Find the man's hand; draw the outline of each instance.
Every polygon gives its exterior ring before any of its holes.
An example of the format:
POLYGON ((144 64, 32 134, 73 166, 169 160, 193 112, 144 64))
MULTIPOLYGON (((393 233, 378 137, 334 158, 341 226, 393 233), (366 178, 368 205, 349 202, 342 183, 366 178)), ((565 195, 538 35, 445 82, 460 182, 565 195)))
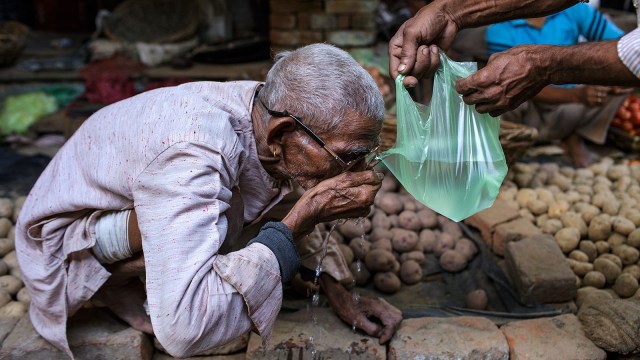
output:
POLYGON ((441 2, 424 6, 415 16, 404 23, 389 42, 390 68, 391 77, 395 79, 399 73, 407 75, 403 82, 406 86, 411 87, 417 85, 417 79, 426 76, 431 76, 439 66, 438 47, 448 49, 457 34, 459 27, 450 15, 440 6, 441 2))
POLYGON ((476 105, 476 110, 481 113, 488 113, 493 116, 498 116, 509 110, 513 109, 540 92, 548 83, 546 75, 541 69, 536 55, 545 52, 545 46, 538 46, 526 45, 512 48, 504 52, 498 53, 491 56, 486 66, 468 77, 457 81, 456 86, 456 91, 463 95, 464 102, 471 105, 476 105))
POLYGON ((366 216, 369 212, 376 194, 380 188, 383 176, 371 170, 357 172, 346 172, 321 182, 316 186, 306 191, 282 221, 292 232, 295 239, 310 233, 316 224, 343 218, 354 218, 366 216))
POLYGON ((587 106, 591 107, 596 106, 600 106, 604 104, 608 101, 608 94, 612 92, 612 88, 605 86, 599 86, 587 85, 580 88, 579 99, 581 103, 587 106))
POLYGON ((402 312, 381 298, 371 298, 363 296, 355 303, 350 292, 347 291, 342 285, 326 274, 322 274, 320 278, 320 283, 333 309, 340 318, 350 326, 355 325, 359 329, 371 336, 379 337, 380 344, 384 344, 390 340, 399 326, 402 320, 402 312), (372 318, 377 319, 381 324, 371 321, 372 318))

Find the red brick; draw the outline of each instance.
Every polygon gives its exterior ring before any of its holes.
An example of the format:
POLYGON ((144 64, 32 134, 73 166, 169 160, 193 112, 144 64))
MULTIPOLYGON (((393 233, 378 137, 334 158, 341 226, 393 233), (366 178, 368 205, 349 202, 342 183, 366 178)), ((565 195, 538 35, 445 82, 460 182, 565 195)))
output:
POLYGON ((304 45, 323 41, 323 33, 320 31, 288 31, 270 30, 270 40, 272 45, 296 46, 300 45, 304 45))
POLYGON ((520 218, 498 225, 494 229, 491 245, 493 252, 501 256, 503 256, 505 252, 505 247, 507 243, 514 241, 518 241, 526 237, 538 235, 542 234, 541 230, 533 224, 530 220, 523 218, 520 218))
POLYGON ((334 44, 338 46, 351 47, 360 47, 370 45, 374 43, 376 38, 376 31, 344 30, 339 31, 331 31, 327 33, 327 42, 334 44))
POLYGON ((350 20, 351 16, 350 15, 342 14, 338 16, 338 28, 342 30, 349 29, 351 21, 350 20))
POLYGON ((522 303, 554 303, 568 301, 575 298, 577 291, 575 276, 558 245, 551 235, 539 235, 537 236, 527 237, 519 241, 508 243, 506 247, 505 260, 508 273, 518 292, 522 303))
POLYGON ((310 23, 311 29, 316 30, 332 30, 337 28, 338 24, 337 18, 335 15, 320 13, 311 14, 310 23))
POLYGON ((492 321, 481 317, 451 317, 447 318, 425 317, 426 318, 405 319, 389 345, 389 351, 388 358, 400 360, 407 359, 507 359, 509 347, 502 333, 492 321))
POLYGON ((575 315, 568 314, 550 318, 543 318, 509 323, 501 327, 509 345, 510 359, 517 359, 555 360, 560 359, 603 360, 607 358, 606 352, 598 347, 587 338, 581 324, 575 315))
POLYGON ((320 11, 322 10, 322 0, 270 0, 270 12, 279 14, 281 13, 288 14, 297 12, 320 11))
POLYGON ((288 14, 271 14, 270 17, 270 27, 273 29, 279 29, 283 30, 294 29, 297 24, 297 17, 292 14, 286 15, 288 14))
POLYGON ((351 19, 351 28, 356 29, 371 30, 375 30, 377 27, 375 20, 375 16, 372 12, 371 14, 354 14, 351 19))
POLYGON ((519 217, 517 209, 513 208, 504 201, 499 199, 497 199, 491 207, 480 212, 464 220, 465 223, 476 228, 480 231, 482 237, 489 246, 491 246, 493 237, 493 231, 496 226, 519 217))
POLYGON ((374 13, 380 1, 377 0, 326 0, 325 7, 325 11, 328 13, 374 13))

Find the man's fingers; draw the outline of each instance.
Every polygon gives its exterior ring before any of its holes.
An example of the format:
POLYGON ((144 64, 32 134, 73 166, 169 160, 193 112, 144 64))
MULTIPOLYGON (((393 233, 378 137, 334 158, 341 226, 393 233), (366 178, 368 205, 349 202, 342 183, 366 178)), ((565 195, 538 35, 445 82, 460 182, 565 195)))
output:
POLYGON ((356 327, 360 329, 366 333, 371 336, 378 336, 380 333, 381 329, 380 325, 377 324, 371 321, 366 317, 363 315, 361 315, 357 317, 356 322, 356 327))
POLYGON ((440 65, 439 56, 439 50, 437 46, 433 45, 429 46, 423 45, 418 50, 417 58, 415 67, 413 72, 417 78, 432 77, 435 72, 440 65))
POLYGON ((419 44, 419 32, 411 26, 412 20, 410 19, 397 31, 402 31, 402 48, 400 54, 400 60, 397 69, 398 72, 404 74, 411 74, 413 70, 416 60, 416 56, 419 44))
POLYGON ((455 84, 455 89, 459 94, 463 95, 467 95, 477 91, 476 87, 474 86, 475 74, 473 74, 469 76, 468 77, 457 80, 455 84))
POLYGON ((403 31, 405 24, 403 24, 389 42, 389 55, 390 59, 389 70, 391 76, 394 80, 398 75, 398 68, 400 64, 400 58, 402 49, 403 35, 403 31))

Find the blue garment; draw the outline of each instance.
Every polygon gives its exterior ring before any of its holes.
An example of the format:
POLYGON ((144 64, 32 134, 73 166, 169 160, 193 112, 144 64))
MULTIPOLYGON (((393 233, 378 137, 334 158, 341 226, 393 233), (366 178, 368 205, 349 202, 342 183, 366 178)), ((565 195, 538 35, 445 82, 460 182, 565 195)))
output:
POLYGON ((518 45, 531 44, 564 45, 574 45, 579 43, 580 35, 589 41, 612 40, 620 37, 625 33, 598 11, 583 3, 580 3, 561 12, 547 16, 546 21, 541 29, 530 26, 525 19, 513 20, 492 25, 487 28, 486 38, 489 55, 503 51, 518 45))

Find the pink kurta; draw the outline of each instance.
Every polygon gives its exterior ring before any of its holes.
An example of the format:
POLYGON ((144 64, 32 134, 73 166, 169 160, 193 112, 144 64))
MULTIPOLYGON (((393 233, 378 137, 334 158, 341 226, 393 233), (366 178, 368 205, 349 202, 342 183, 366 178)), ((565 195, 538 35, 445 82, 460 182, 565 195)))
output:
POLYGON ((282 288, 278 262, 272 252, 264 245, 238 246, 238 235, 243 226, 256 221, 289 191, 288 184, 279 184, 265 172, 258 160, 250 115, 257 82, 198 82, 147 92, 102 109, 92 116, 60 150, 38 180, 24 204, 16 229, 16 248, 25 283, 32 299, 30 314, 34 326, 41 335, 71 356, 66 336, 66 320, 97 291, 110 275, 95 259, 89 249, 95 244, 94 224, 99 211, 131 209, 135 207, 142 236, 146 270, 146 285, 150 315, 155 334, 160 342, 172 355, 182 357, 200 353, 249 331, 253 325, 263 337, 268 338, 282 301, 282 288), (224 240, 225 247, 239 249, 224 255, 218 252, 224 240))

